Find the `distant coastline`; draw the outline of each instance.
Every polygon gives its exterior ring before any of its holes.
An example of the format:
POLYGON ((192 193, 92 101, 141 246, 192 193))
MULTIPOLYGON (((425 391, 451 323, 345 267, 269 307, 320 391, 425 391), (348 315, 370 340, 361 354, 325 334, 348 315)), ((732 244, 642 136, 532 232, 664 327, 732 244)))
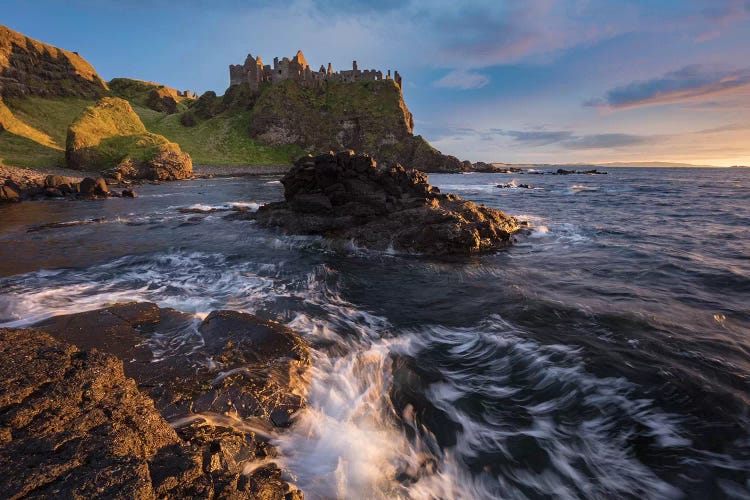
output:
POLYGON ((713 165, 672 162, 661 162, 657 161, 651 162, 616 162, 594 163, 570 163, 556 164, 524 163, 510 163, 494 162, 490 164, 497 167, 536 168, 534 167, 552 168, 581 167, 593 168, 596 167, 640 167, 663 168, 749 168, 745 166, 734 166, 730 167, 713 165))

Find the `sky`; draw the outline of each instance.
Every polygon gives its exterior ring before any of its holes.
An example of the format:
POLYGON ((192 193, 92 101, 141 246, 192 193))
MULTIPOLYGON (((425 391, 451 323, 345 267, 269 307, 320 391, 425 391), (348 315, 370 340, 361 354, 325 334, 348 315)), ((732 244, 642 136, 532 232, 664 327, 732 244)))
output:
POLYGON ((381 0, 377 2, 332 0, 181 0, 0 0, 0 23, 34 38, 82 54, 106 80, 121 76, 153 81, 177 88, 223 93, 228 85, 228 65, 242 63, 249 52, 269 62, 276 56, 293 56, 300 48, 313 68, 331 62, 335 70, 348 69, 356 58, 360 69, 398 70, 404 79, 403 95, 415 118, 415 130, 443 152, 467 160, 518 163, 556 163, 630 161, 670 161, 717 165, 750 164, 750 0, 381 0))

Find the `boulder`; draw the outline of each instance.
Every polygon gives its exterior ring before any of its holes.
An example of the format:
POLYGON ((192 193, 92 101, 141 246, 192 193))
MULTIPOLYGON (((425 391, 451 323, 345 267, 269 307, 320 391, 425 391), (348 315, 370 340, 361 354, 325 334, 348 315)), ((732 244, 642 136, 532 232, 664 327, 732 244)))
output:
POLYGON ((109 189, 104 178, 98 178, 94 179, 86 176, 79 184, 79 191, 82 196, 87 197, 95 198, 108 196, 109 192, 109 189))
POLYGON ((56 175, 47 175, 44 180, 44 187, 51 188, 57 188, 63 185, 70 184, 73 182, 67 177, 56 175))
POLYGON ((165 146, 160 148, 149 161, 140 161, 129 158, 124 159, 116 167, 103 171, 104 176, 123 179, 142 179, 156 181, 166 181, 186 179, 193 177, 192 160, 190 155, 177 149, 165 146))
POLYGON ((133 189, 124 189, 121 194, 122 197, 132 198, 136 198, 137 194, 135 190, 133 189))
POLYGON ((107 97, 101 99, 94 105, 87 108, 68 128, 66 144, 66 161, 69 169, 104 170, 104 177, 117 178, 118 173, 122 178, 140 178, 156 180, 172 180, 192 177, 192 161, 189 155, 181 151, 179 145, 168 141, 165 137, 148 132, 128 101, 119 98, 107 97))
POLYGON ((254 218, 261 226, 280 227, 294 234, 320 234, 334 238, 353 241, 357 245, 377 249, 391 248, 402 251, 436 255, 491 252, 510 244, 512 234, 521 229, 518 221, 500 211, 477 205, 452 194, 441 194, 438 188, 429 185, 426 174, 417 170, 405 169, 399 165, 390 168, 380 167, 369 155, 356 155, 352 150, 300 159, 283 179, 285 201, 264 205, 256 213, 244 214, 239 217, 254 218))
POLYGON ((9 202, 17 202, 21 201, 19 193, 9 185, 0 186, 0 203, 9 202))
POLYGON ((175 180, 184 179, 192 177, 192 160, 190 155, 179 150, 180 148, 160 147, 158 152, 145 165, 145 174, 142 178, 153 180, 175 180))

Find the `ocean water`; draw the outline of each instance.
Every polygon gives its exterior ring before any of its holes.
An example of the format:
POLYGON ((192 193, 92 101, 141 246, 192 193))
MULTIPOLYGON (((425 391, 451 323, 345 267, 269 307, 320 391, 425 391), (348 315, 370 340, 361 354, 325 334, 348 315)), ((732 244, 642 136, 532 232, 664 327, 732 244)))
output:
MULTIPOLYGON (((494 174, 430 175, 431 184, 529 221, 532 229, 507 250, 481 257, 446 259, 366 251, 346 242, 332 243, 316 237, 289 236, 256 227, 253 222, 223 220, 224 211, 238 205, 250 209, 283 196, 276 177, 201 180, 142 187, 136 200, 113 199, 89 202, 48 201, 0 207, 0 325, 26 326, 51 315, 86 310, 123 300, 149 300, 201 316, 217 308, 236 309, 283 321, 303 335, 314 348, 308 402, 291 429, 270 437, 281 450, 280 466, 312 498, 750 498, 750 171, 739 169, 672 169, 612 168, 602 176, 494 174), (532 189, 496 187, 505 183, 532 185, 532 189), (178 209, 190 207, 207 212, 186 214, 178 209)), ((201 346, 194 329, 150 341, 160 356, 179 356, 201 346)))

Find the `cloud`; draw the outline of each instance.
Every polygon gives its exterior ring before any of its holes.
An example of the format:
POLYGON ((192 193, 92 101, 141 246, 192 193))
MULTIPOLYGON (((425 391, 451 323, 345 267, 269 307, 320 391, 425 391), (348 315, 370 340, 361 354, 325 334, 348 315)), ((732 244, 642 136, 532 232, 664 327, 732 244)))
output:
POLYGON ((484 75, 473 71, 459 69, 451 71, 434 83, 435 87, 446 88, 451 88, 464 90, 473 89, 477 89, 485 86, 490 83, 490 79, 484 75))
POLYGON ((548 131, 544 130, 522 131, 510 130, 492 129, 491 132, 496 134, 513 138, 516 142, 531 146, 544 146, 562 142, 569 139, 573 136, 572 132, 566 131, 548 131))
POLYGON ((590 149, 612 149, 640 145, 656 140, 656 137, 647 137, 643 136, 619 133, 612 133, 608 134, 601 134, 587 135, 574 137, 564 142, 563 146, 569 149, 577 150, 590 149))
POLYGON ((500 136, 511 137, 515 142, 524 146, 535 147, 554 145, 567 149, 576 150, 603 149, 613 149, 640 145, 658 140, 657 138, 621 133, 592 134, 588 135, 576 135, 572 131, 560 130, 527 130, 523 131, 513 130, 491 129, 490 133, 500 136))
POLYGON ((598 99, 586 102, 587 106, 605 107, 617 109, 660 104, 665 104, 710 98, 750 87, 750 68, 728 70, 703 65, 696 64, 683 67, 679 70, 667 73, 661 77, 643 81, 634 82, 609 90, 603 99, 598 99))

